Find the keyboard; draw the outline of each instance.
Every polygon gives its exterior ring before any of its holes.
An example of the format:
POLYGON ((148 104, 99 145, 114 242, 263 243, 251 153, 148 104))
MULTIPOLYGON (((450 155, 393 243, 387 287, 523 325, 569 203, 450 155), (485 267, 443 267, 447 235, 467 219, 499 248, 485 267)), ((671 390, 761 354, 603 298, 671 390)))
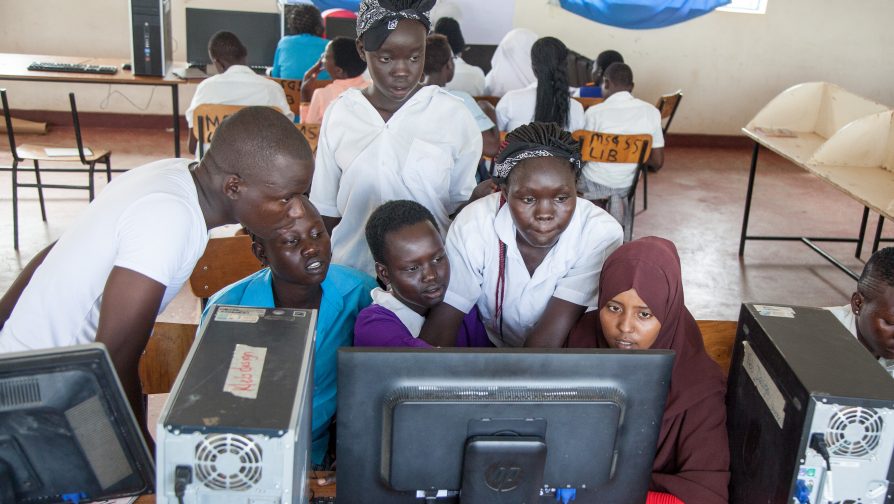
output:
POLYGON ((257 74, 262 75, 266 75, 267 70, 271 67, 261 65, 249 65, 249 69, 250 68, 257 74))
POLYGON ((64 72, 98 74, 115 74, 118 70, 116 66, 102 65, 75 64, 71 63, 47 62, 35 61, 28 66, 28 70, 33 71, 64 72))

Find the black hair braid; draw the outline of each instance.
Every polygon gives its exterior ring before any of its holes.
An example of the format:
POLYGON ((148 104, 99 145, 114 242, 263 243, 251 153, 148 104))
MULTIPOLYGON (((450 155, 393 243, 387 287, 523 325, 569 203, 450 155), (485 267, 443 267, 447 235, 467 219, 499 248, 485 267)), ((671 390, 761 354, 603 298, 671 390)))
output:
POLYGON ((532 64, 533 71, 538 80, 534 120, 542 122, 554 122, 564 127, 568 126, 570 92, 568 83, 567 68, 568 49, 560 40, 553 37, 545 37, 536 41, 531 50, 532 64))

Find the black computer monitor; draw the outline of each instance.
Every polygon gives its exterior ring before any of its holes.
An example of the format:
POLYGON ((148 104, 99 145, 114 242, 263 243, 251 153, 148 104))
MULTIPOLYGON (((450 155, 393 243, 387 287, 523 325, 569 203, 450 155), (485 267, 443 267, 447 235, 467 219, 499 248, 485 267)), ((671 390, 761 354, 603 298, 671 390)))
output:
POLYGON ((5 354, 0 355, 0 503, 78 502, 114 498, 154 491, 154 465, 105 348, 101 343, 50 350, 5 354))
POLYGON ((208 53, 208 42, 215 33, 222 30, 229 31, 237 35, 248 51, 247 65, 256 67, 272 65, 276 47, 280 38, 280 13, 267 13, 191 8, 186 8, 187 61, 192 66, 203 66, 211 63, 208 53))
POLYGON ((445 502, 484 503, 556 502, 557 493, 573 493, 575 504, 645 502, 673 361, 673 351, 651 351, 492 349, 437 349, 431 350, 354 348, 339 350, 337 455, 338 503, 388 502, 393 503, 445 502))

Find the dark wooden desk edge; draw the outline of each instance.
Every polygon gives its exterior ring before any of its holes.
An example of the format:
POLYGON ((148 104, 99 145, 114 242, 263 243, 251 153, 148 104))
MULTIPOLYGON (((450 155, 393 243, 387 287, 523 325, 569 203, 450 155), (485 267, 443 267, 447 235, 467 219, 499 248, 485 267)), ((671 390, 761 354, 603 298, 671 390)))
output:
MULTIPOLYGON (((336 485, 334 484, 321 487, 322 486, 317 485, 315 478, 321 477, 325 477, 331 474, 330 472, 319 471, 309 474, 313 476, 310 480, 310 486, 313 497, 335 497, 336 493, 336 485)), ((148 495, 142 495, 136 500, 136 504, 155 504, 156 500, 156 496, 153 494, 148 495)))

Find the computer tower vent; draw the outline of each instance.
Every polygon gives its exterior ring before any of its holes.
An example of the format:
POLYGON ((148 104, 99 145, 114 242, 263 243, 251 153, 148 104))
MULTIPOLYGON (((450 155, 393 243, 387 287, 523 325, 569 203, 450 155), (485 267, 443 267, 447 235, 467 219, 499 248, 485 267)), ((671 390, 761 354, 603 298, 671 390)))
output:
POLYGON ((249 490, 261 480, 263 460, 261 448, 252 440, 244 436, 233 434, 215 434, 204 437, 196 446, 195 453, 195 468, 198 479, 208 488, 214 490, 235 490, 240 491, 249 490))
POLYGON ((825 434, 826 443, 833 456, 864 458, 871 456, 879 446, 884 427, 884 422, 881 416, 874 408, 848 407, 839 409, 829 420, 829 424, 825 434))
POLYGON ((24 378, 13 378, 0 380, 0 410, 11 408, 21 407, 32 404, 39 404, 41 401, 40 381, 35 377, 26 377, 24 378))

